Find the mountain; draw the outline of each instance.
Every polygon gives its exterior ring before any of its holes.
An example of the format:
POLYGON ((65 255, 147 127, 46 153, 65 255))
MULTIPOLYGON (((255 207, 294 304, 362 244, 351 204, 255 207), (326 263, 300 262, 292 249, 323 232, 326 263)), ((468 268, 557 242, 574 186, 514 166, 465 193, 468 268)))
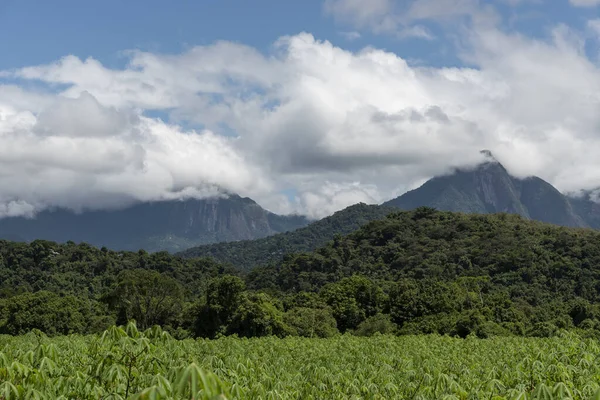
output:
POLYGON ((218 243, 191 248, 177 254, 185 258, 210 256, 218 261, 232 264, 237 267, 247 270, 259 265, 263 265, 275 261, 280 261, 286 254, 311 251, 324 245, 338 234, 344 235, 352 232, 370 221, 381 219, 395 210, 394 208, 375 205, 367 205, 362 202, 337 212, 330 216, 312 223, 304 228, 259 239, 225 243, 218 243))
POLYGON ((485 161, 472 169, 457 169, 451 174, 432 178, 420 187, 407 193, 380 206, 360 204, 350 207, 322 220, 314 222, 306 227, 298 230, 255 240, 227 243, 220 243, 191 248, 178 254, 184 257, 210 256, 219 261, 234 264, 237 268, 248 269, 282 259, 285 254, 311 251, 333 239, 336 234, 347 234, 370 221, 382 218, 395 209, 411 210, 420 207, 425 206, 447 211, 481 214, 502 213, 517 214, 528 220, 535 220, 570 227, 587 227, 600 228, 600 205, 591 200, 591 195, 578 198, 565 196, 549 183, 537 177, 521 179, 511 176, 505 168, 493 156, 491 152, 484 150, 485 161))
POLYGON ((569 196, 569 200, 575 212, 582 217, 589 226, 594 229, 600 229, 600 204, 596 199, 596 197, 592 191, 584 191, 578 196, 569 196))
POLYGON ((89 211, 78 213, 62 209, 43 211, 34 218, 14 217, 0 219, 0 238, 11 240, 29 241, 40 239, 62 242, 72 241, 85 242, 100 247, 104 246, 119 250, 137 250, 142 248, 148 251, 157 251, 161 250, 176 251, 202 244, 230 241, 256 239, 305 226, 310 222, 303 216, 280 216, 265 210, 252 200, 235 195, 227 197, 141 203, 124 209, 116 210, 89 211))
POLYGON ((521 179, 511 176, 507 171, 492 155, 489 151, 483 151, 487 160, 474 169, 458 169, 449 175, 434 177, 418 188, 385 203, 383 205, 409 210, 422 206, 426 206, 446 211, 487 214, 502 212, 520 215, 525 218, 570 227, 587 227, 591 226, 583 216, 579 215, 568 197, 564 195, 550 184, 537 177, 521 179))

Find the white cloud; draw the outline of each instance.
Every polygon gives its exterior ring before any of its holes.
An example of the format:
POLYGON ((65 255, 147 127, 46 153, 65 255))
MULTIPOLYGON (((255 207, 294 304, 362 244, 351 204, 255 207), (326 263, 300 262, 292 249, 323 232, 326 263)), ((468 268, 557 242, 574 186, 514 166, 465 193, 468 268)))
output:
POLYGON ((376 186, 357 182, 343 182, 335 183, 327 181, 312 190, 304 190, 296 200, 298 209, 300 210, 310 218, 321 218, 334 212, 349 206, 360 202, 372 204, 381 202, 381 197, 376 186))
POLYGON ((600 0, 569 0, 572 5, 578 7, 592 7, 600 5, 600 0))
POLYGON ((38 134, 42 135, 68 137, 102 137, 117 136, 124 133, 131 126, 137 123, 138 115, 119 112, 114 108, 103 107, 92 95, 85 91, 76 99, 70 99, 66 98, 60 99, 39 114, 35 128, 38 134))
POLYGON ((22 200, 16 201, 10 201, 4 204, 0 204, 0 218, 22 216, 30 218, 34 217, 36 210, 34 206, 22 200))
MULTIPOLYGON (((93 59, 82 60, 69 56, 55 63, 6 72, 4 76, 38 80, 52 87, 58 83, 67 87, 58 95, 31 93, 13 87, 16 97, 0 95, 0 170, 12 171, 0 177, 0 204, 18 200, 34 206, 49 205, 100 207, 134 199, 146 200, 211 193, 215 185, 252 197, 275 211, 301 211, 311 216, 322 216, 355 201, 376 202, 389 199, 429 177, 447 171, 449 167, 477 163, 480 149, 489 148, 516 175, 536 174, 566 190, 597 187, 600 177, 597 162, 600 157, 600 94, 600 70, 585 54, 585 39, 565 26, 557 26, 548 40, 533 39, 517 34, 507 34, 483 22, 474 29, 464 31, 460 55, 472 68, 440 68, 414 66, 398 55, 371 47, 352 53, 304 33, 278 39, 271 54, 265 55, 250 47, 223 42, 193 48, 182 54, 172 55, 132 52, 130 64, 122 69, 109 69, 93 59), (157 110, 170 113, 173 119, 204 125, 212 131, 189 132, 165 122, 145 117, 143 110, 157 110), (296 200, 290 202, 276 192, 293 186, 299 192, 296 200), (224 123, 237 135, 234 139, 217 134, 224 123)), ((414 8, 415 15, 431 19, 441 11, 414 8)), ((366 22, 382 13, 376 9, 362 16, 366 22)))
POLYGON ((16 215, 20 212, 26 215, 47 207, 58 206, 73 209, 115 207, 135 201, 141 201, 214 195, 218 189, 239 192, 266 191, 269 184, 258 169, 246 163, 243 156, 234 149, 234 141, 208 132, 186 132, 153 119, 103 106, 90 93, 84 92, 78 98, 72 99, 59 97, 38 115, 25 111, 20 112, 0 106, 0 172, 0 216, 16 215))

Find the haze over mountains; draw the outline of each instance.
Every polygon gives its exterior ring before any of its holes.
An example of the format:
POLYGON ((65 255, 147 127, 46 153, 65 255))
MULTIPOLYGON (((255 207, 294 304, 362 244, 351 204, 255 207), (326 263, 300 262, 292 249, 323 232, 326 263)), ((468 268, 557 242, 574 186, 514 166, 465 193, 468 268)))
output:
MULTIPOLYGON (((489 151, 483 151, 487 160, 473 169, 457 169, 453 173, 431 179, 421 186, 383 204, 381 210, 376 210, 377 206, 366 208, 350 207, 325 220, 315 222, 301 231, 256 242, 195 248, 182 254, 187 256, 210 255, 220 260, 239 264, 240 260, 231 259, 231 254, 242 252, 248 255, 247 266, 271 260, 276 253, 312 250, 328 241, 337 233, 346 234, 369 221, 380 218, 395 208, 408 210, 423 206, 433 207, 440 210, 470 213, 495 213, 502 212, 520 215, 525 218, 570 227, 600 228, 600 204, 595 203, 590 192, 578 198, 565 196, 547 182, 537 177, 521 179, 511 176, 489 151)), ((128 208, 112 211, 90 211, 77 214, 61 209, 41 212, 35 218, 11 217, 0 220, 0 238, 21 241, 41 239, 63 242, 71 240, 121 250, 136 250, 143 248, 149 251, 181 251, 192 247, 224 242, 255 240, 305 227, 311 222, 303 216, 282 216, 266 211, 251 199, 232 195, 226 197, 200 200, 170 201, 138 204, 128 208)))
POLYGON ((111 211, 90 211, 77 214, 71 211, 63 210, 43 211, 34 218, 13 217, 0 220, 0 238, 19 241, 30 241, 36 239, 43 239, 61 242, 71 241, 80 242, 87 242, 98 247, 103 246, 119 250, 138 250, 157 251, 161 250, 178 251, 194 246, 210 243, 241 240, 255 239, 305 226, 309 221, 303 216, 281 216, 266 211, 252 200, 235 195, 226 197, 197 200, 151 202, 138 204, 124 209, 111 211))

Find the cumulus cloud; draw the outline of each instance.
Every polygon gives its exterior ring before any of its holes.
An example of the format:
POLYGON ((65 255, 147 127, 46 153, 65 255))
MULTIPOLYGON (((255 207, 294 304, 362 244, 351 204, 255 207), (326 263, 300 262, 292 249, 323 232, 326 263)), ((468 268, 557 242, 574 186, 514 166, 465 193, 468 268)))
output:
POLYGON ((377 203, 382 200, 377 188, 375 185, 365 184, 358 182, 340 182, 338 183, 326 181, 323 184, 313 190, 305 190, 295 200, 300 208, 305 210, 306 215, 310 218, 320 218, 326 215, 329 215, 341 209, 360 202, 371 204, 377 203))
MULTIPOLYGON (((600 72, 597 64, 586 57, 586 36, 559 24, 545 40, 502 31, 492 23, 493 12, 480 7, 468 12, 470 1, 422 1, 411 3, 412 18, 435 19, 453 3, 459 12, 484 21, 462 32, 458 55, 469 67, 438 67, 414 65, 398 54, 370 47, 352 52, 306 33, 279 38, 268 55, 245 45, 222 42, 192 48, 181 54, 131 52, 128 66, 114 70, 91 58, 84 60, 69 55, 51 64, 2 72, 5 79, 31 80, 48 85, 48 91, 31 93, 12 85, 15 96, 0 95, 0 202, 4 215, 30 206, 103 207, 138 200, 210 195, 218 187, 255 198, 259 203, 279 212, 298 211, 316 218, 355 202, 380 202, 400 194, 432 176, 448 171, 451 167, 473 165, 481 160, 479 150, 486 147, 517 176, 538 175, 567 192, 599 186, 600 128, 600 72), (184 130, 173 123, 205 126, 200 132, 184 130), (147 117, 149 111, 169 113, 167 121, 147 117), (292 187, 298 192, 291 200, 278 191, 292 187), (51 91, 59 83, 60 93, 51 91)), ((383 17, 391 3, 381 1, 360 17, 365 25, 383 17)), ((364 2, 344 3, 330 1, 331 12, 352 12, 364 2)))
POLYGON ((137 124, 138 115, 119 112, 114 107, 103 107, 89 92, 83 91, 77 99, 61 98, 39 114, 34 128, 38 134, 44 135, 75 138, 80 137, 104 137, 117 136, 124 133, 132 126, 137 124))
POLYGON ((179 198, 212 196, 224 191, 237 192, 251 192, 255 190, 266 190, 269 184, 258 169, 246 163, 243 156, 234 147, 233 140, 216 135, 209 131, 199 132, 185 132, 175 126, 128 111, 121 111, 100 104, 93 95, 83 92, 79 97, 72 99, 58 96, 55 101, 36 115, 28 111, 18 111, 0 106, 0 212, 0 216, 28 215, 48 207, 64 207, 76 210, 122 206, 132 202, 179 198))
POLYGON ((0 205, 0 218, 9 217, 13 217, 22 216, 30 218, 34 217, 36 210, 34 206, 22 200, 16 201, 10 201, 6 203, 0 205))

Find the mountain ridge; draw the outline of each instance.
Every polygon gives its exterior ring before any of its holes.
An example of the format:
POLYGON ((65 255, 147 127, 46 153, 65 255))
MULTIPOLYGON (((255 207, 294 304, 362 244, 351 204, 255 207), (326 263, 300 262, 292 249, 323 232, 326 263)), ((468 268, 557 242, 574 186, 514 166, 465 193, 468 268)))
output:
POLYGON ((488 214, 502 212, 520 215, 525 218, 570 227, 590 227, 589 223, 575 212, 569 198, 541 178, 534 176, 521 179, 510 175, 501 163, 497 161, 489 151, 481 151, 487 159, 474 169, 456 169, 452 174, 434 177, 421 186, 382 204, 408 210, 423 206, 433 207, 440 210, 447 211, 488 214))
POLYGON ((389 214, 397 210, 393 208, 376 205, 369 205, 362 203, 357 203, 320 220, 315 221, 304 227, 254 240, 209 244, 188 249, 176 254, 185 258, 204 257, 210 257, 220 262, 228 263, 245 270, 264 264, 280 261, 286 254, 290 253, 311 251, 324 245, 336 235, 344 235, 349 234, 369 222, 384 218, 389 214))
POLYGON ((205 255, 246 268, 282 259, 272 255, 283 252, 310 251, 332 239, 335 234, 347 234, 364 224, 387 215, 391 208, 410 210, 423 206, 445 211, 486 214, 493 213, 507 213, 520 215, 524 218, 570 227, 589 227, 600 230, 600 206, 589 192, 576 197, 564 195, 549 183, 538 177, 517 178, 511 175, 489 150, 482 150, 483 162, 471 168, 456 168, 449 174, 433 177, 421 186, 379 206, 356 205, 311 224, 307 218, 299 215, 282 216, 267 211, 250 198, 229 194, 225 197, 141 203, 121 210, 105 211, 89 211, 78 214, 60 209, 41 212, 36 218, 11 217, 0 219, 0 238, 18 241, 41 239, 63 242, 69 241, 86 242, 99 247, 103 246, 121 250, 137 250, 142 248, 150 252, 162 250, 176 252, 185 257, 205 255), (263 240, 268 237, 295 230, 299 228, 306 228, 299 233, 263 240))
POLYGON ((21 217, 11 217, 0 219, 0 238, 11 239, 19 238, 23 241, 42 239, 60 242, 74 241, 87 243, 100 247, 104 246, 120 250, 137 250, 142 248, 149 251, 176 251, 203 244, 259 238, 308 225, 309 220, 302 216, 282 216, 269 212, 261 207, 252 199, 235 195, 223 197, 202 199, 175 200, 141 203, 119 210, 104 210, 76 213, 63 209, 42 211, 32 219, 21 217))
POLYGON ((600 204, 593 202, 590 195, 574 198, 564 195, 549 183, 538 177, 533 176, 521 179, 510 175, 506 169, 493 155, 490 151, 483 150, 484 161, 473 168, 456 168, 449 174, 435 177, 427 181, 423 185, 381 205, 363 205, 361 221, 352 221, 352 215, 358 211, 353 205, 327 218, 340 222, 337 226, 327 230, 319 230, 320 223, 326 219, 314 222, 300 230, 251 241, 213 244, 191 248, 178 254, 184 257, 208 256, 222 262, 230 263, 240 268, 244 269, 283 260, 283 253, 276 256, 268 252, 269 248, 290 253, 295 253, 312 251, 334 238, 335 234, 347 234, 368 222, 385 217, 393 210, 411 210, 425 206, 440 210, 473 214, 505 213, 518 215, 526 219, 577 228, 600 228, 600 204))

